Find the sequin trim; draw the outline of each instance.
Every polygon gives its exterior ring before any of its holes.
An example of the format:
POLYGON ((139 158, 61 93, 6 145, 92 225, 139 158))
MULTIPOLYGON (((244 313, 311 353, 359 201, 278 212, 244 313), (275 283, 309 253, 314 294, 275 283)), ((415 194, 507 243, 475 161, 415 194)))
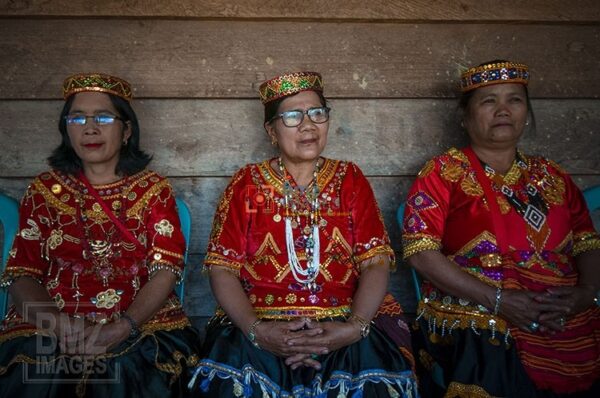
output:
POLYGON ((468 385, 456 382, 451 382, 449 385, 444 398, 466 397, 473 398, 493 398, 493 396, 487 393, 482 387, 475 385, 468 385))
MULTIPOLYGON (((277 320, 288 320, 301 317, 307 317, 313 319, 321 319, 341 317, 346 317, 351 314, 351 310, 350 306, 343 306, 327 308, 328 307, 269 307, 267 308, 255 307, 254 310, 258 318, 262 319, 277 320)), ((224 317, 225 315, 224 311, 220 308, 218 308, 215 314, 216 317, 224 317)))
POLYGON ((448 332, 456 328, 464 329, 471 328, 489 330, 493 333, 499 333, 505 335, 508 331, 507 322, 501 318, 493 316, 488 313, 481 312, 472 307, 471 308, 454 304, 445 304, 442 302, 432 300, 425 298, 419 303, 417 311, 418 315, 418 319, 422 318, 428 322, 432 326, 430 331, 435 333, 437 328, 441 329, 443 325, 448 332))
POLYGON ((416 379, 412 371, 392 372, 381 369, 371 369, 362 371, 355 375, 337 369, 325 383, 319 373, 315 376, 310 387, 299 385, 294 386, 290 391, 285 391, 271 379, 248 364, 239 369, 204 358, 200 363, 188 385, 188 389, 193 389, 198 378, 201 380, 199 384, 200 391, 207 392, 210 384, 216 378, 223 380, 229 379, 233 385, 233 391, 236 396, 242 396, 245 392, 260 388, 263 397, 274 396, 285 398, 295 398, 331 395, 330 392, 339 391, 338 397, 346 397, 350 394, 355 397, 361 397, 366 383, 382 383, 386 385, 390 397, 418 397, 416 379))
POLYGON ((593 250, 600 249, 600 238, 597 233, 587 232, 588 233, 577 234, 574 238, 573 256, 576 256, 585 252, 593 250))
POLYGON ((411 256, 420 252, 428 250, 441 250, 442 245, 440 240, 432 237, 423 237, 417 240, 412 240, 409 236, 405 236, 403 240, 403 260, 407 259, 411 256))
POLYGON ((386 255, 390 257, 390 259, 394 259, 394 254, 393 250, 390 246, 386 244, 386 245, 377 246, 370 249, 364 253, 360 255, 354 257, 354 263, 359 264, 364 261, 379 255, 386 255))

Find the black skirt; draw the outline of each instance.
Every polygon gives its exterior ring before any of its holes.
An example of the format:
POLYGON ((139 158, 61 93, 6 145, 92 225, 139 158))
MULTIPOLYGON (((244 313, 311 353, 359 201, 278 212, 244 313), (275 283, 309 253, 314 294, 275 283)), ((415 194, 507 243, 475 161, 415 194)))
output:
POLYGON ((112 398, 147 397, 157 397, 164 398, 185 396, 188 392, 186 384, 189 382, 190 368, 197 364, 199 339, 197 331, 191 327, 166 331, 156 331, 125 341, 108 353, 93 358, 60 354, 55 340, 45 336, 23 336, 10 339, 0 344, 0 397, 108 397, 112 398))
POLYGON ((409 363, 394 342, 374 324, 371 328, 371 332, 366 338, 331 353, 319 356, 318 360, 322 366, 320 371, 307 367, 301 367, 293 370, 285 364, 285 359, 254 346, 239 329, 225 319, 209 322, 204 348, 204 355, 194 373, 194 378, 190 384, 195 396, 208 397, 360 397, 417 397, 416 379, 409 363))

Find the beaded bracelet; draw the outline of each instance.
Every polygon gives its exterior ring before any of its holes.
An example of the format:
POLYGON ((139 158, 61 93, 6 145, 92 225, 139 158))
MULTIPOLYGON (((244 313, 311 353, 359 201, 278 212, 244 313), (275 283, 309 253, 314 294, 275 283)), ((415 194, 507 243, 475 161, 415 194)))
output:
POLYGON ((255 321, 254 321, 250 327, 248 331, 247 336, 250 341, 256 348, 261 349, 261 348, 257 341, 256 340, 256 333, 255 329, 262 321, 263 320, 259 319, 255 321))
POLYGON ((351 314, 350 317, 348 317, 347 321, 350 322, 354 320, 355 320, 359 323, 360 327, 360 332, 361 338, 366 338, 370 332, 370 324, 368 321, 361 317, 355 314, 351 314))
POLYGON ((130 325, 130 337, 136 337, 141 333, 136 321, 129 315, 126 313, 121 313, 121 318, 125 319, 130 325))
POLYGON ((495 298, 495 304, 494 308, 493 315, 497 315, 499 311, 501 302, 502 294, 502 287, 498 287, 496 291, 495 298))

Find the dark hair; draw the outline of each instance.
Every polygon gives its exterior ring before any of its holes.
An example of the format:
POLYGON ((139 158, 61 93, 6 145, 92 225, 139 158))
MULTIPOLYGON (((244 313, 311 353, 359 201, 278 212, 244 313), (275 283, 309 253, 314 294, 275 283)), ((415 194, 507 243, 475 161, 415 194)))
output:
MULTIPOLYGON (((122 145, 115 173, 127 175, 133 175, 143 170, 153 158, 140 149, 140 129, 136 114, 128 101, 120 97, 107 93, 118 114, 122 119, 123 123, 129 122, 131 129, 131 135, 126 145, 122 145)), ((66 117, 69 113, 76 94, 68 98, 63 106, 58 125, 62 140, 58 147, 56 147, 48 158, 48 162, 51 167, 62 172, 72 174, 76 174, 82 171, 83 166, 81 160, 74 150, 70 141, 66 125, 66 117)))
MULTIPOLYGON (((469 104, 473 94, 477 89, 476 89, 460 94, 458 103, 457 116, 459 123, 464 119, 469 104)), ((532 107, 529 95, 527 86, 523 85, 525 91, 528 116, 530 122, 528 131, 535 131, 536 126, 535 117, 532 107)), ((508 62, 507 60, 498 59, 486 62, 485 62, 478 65, 478 67, 494 63, 503 63, 508 62)))
MULTIPOLYGON (((298 94, 299 93, 295 93, 295 94, 282 97, 278 99, 272 101, 266 104, 264 110, 264 123, 269 122, 278 112, 280 104, 286 99, 298 94)), ((314 91, 318 96, 320 100, 322 106, 327 106, 327 100, 323 95, 321 91, 314 91)))

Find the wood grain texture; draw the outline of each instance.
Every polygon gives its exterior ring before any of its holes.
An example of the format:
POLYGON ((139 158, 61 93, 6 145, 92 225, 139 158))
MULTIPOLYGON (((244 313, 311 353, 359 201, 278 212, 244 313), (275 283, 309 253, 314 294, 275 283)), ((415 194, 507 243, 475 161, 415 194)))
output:
POLYGON ((261 82, 283 72, 297 70, 318 70, 324 75, 327 96, 333 98, 410 98, 453 97, 460 68, 499 58, 506 58, 528 63, 532 73, 531 92, 534 97, 555 98, 599 98, 600 80, 596 72, 600 66, 600 29, 598 25, 453 24, 327 23, 310 22, 230 21, 91 19, 4 19, 0 25, 0 99, 59 99, 62 80, 74 72, 101 71, 123 77, 130 81, 138 98, 257 98, 257 88, 261 82))
POLYGON ((473 20, 500 21, 542 21, 547 22, 568 21, 577 22, 598 21, 600 17, 600 10, 597 2, 593 0, 577 0, 567 3, 557 0, 529 0, 526 4, 517 0, 508 0, 501 2, 490 0, 467 0, 455 1, 433 0, 413 0, 403 1, 381 0, 362 1, 356 0, 332 0, 328 1, 306 0, 300 3, 272 0, 244 0, 234 1, 212 0, 154 0, 134 1, 110 0, 99 2, 87 0, 1 0, 0 4, 0 16, 67 16, 166 17, 187 18, 292 19, 376 20, 393 21, 469 21, 473 20))
MULTIPOLYGON (((260 161, 276 154, 262 127, 262 109, 259 100, 141 100, 134 103, 142 128, 142 145, 154 155, 153 167, 162 174, 172 177, 189 176, 228 176, 247 163, 260 161)), ((368 176, 415 175, 427 159, 453 146, 460 146, 467 142, 455 117, 455 100, 406 99, 400 100, 340 100, 331 101, 332 112, 326 156, 355 161, 368 176)), ((523 136, 522 148, 527 152, 539 154, 553 159, 573 174, 600 174, 600 100, 533 100, 533 106, 537 120, 537 132, 523 136)), ((45 159, 59 142, 57 119, 62 105, 62 101, 0 101, 0 135, 3 145, 0 155, 0 177, 25 177, 35 175, 46 168, 45 159)))

